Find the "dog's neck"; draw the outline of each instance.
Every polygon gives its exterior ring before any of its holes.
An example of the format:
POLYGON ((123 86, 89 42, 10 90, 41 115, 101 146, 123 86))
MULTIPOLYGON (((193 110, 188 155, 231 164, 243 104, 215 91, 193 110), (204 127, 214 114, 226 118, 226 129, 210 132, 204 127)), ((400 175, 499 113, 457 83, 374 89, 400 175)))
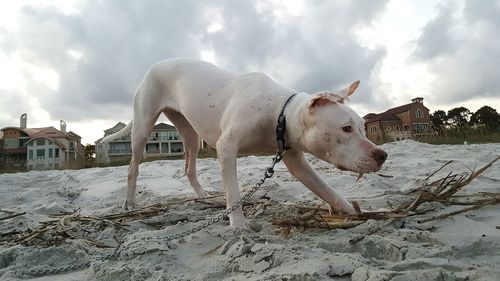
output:
POLYGON ((285 137, 287 146, 291 148, 307 152, 306 148, 303 141, 303 137, 304 131, 306 127, 304 122, 304 114, 306 114, 309 101, 310 95, 306 93, 298 93, 289 104, 285 110, 286 122, 286 130, 285 137))

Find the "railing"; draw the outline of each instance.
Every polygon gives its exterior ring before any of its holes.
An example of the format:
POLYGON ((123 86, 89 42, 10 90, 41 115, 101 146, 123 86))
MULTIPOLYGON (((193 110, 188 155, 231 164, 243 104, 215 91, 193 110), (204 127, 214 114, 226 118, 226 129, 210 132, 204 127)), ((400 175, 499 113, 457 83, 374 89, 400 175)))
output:
POLYGON ((156 148, 154 149, 146 149, 146 154, 159 154, 160 152, 160 150, 156 148))
POLYGON ((131 149, 115 149, 111 150, 108 150, 108 155, 116 155, 131 154, 131 149))

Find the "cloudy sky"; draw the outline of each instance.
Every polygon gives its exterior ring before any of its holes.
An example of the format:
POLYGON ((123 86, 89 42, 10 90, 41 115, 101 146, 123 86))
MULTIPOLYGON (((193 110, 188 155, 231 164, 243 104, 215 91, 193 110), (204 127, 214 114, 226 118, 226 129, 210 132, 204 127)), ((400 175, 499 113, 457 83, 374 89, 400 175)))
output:
POLYGON ((204 59, 236 72, 263 71, 285 86, 310 93, 339 89, 358 79, 362 84, 350 102, 360 115, 382 111, 392 106, 408 103, 412 97, 420 96, 431 111, 464 106, 474 111, 486 104, 500 110, 500 0, 426 1, 395 0, 389 1, 289 1, 243 1, 220 0, 214 1, 154 1, 111 0, 107 1, 29 0, 0 2, 0 127, 18 126, 21 113, 28 113, 28 127, 59 126, 59 119, 66 120, 69 129, 81 135, 84 143, 92 143, 103 135, 103 131, 119 121, 128 121, 131 117, 134 90, 151 63, 170 57, 188 57, 204 59))

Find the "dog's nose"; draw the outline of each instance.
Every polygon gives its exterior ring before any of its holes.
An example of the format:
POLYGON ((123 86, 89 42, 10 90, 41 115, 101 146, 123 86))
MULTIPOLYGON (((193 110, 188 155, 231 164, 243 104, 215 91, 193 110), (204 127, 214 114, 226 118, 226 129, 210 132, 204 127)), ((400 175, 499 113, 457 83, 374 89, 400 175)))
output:
POLYGON ((382 165, 385 161, 387 158, 387 154, 384 150, 380 149, 377 149, 372 152, 372 158, 380 165, 382 165))

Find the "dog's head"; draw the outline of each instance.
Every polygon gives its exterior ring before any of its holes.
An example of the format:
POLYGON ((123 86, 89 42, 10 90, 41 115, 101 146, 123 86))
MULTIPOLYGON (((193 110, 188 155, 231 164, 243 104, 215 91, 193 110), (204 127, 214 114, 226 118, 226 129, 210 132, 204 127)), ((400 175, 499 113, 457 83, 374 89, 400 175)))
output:
POLYGON ((356 81, 347 88, 343 90, 335 92, 320 92, 310 98, 306 111, 303 117, 305 128, 302 137, 302 141, 308 151, 323 160, 336 165, 339 169, 352 171, 361 173, 368 172, 373 172, 379 170, 387 157, 387 153, 368 140, 365 134, 364 120, 355 112, 343 103, 354 93, 360 82, 356 81))

